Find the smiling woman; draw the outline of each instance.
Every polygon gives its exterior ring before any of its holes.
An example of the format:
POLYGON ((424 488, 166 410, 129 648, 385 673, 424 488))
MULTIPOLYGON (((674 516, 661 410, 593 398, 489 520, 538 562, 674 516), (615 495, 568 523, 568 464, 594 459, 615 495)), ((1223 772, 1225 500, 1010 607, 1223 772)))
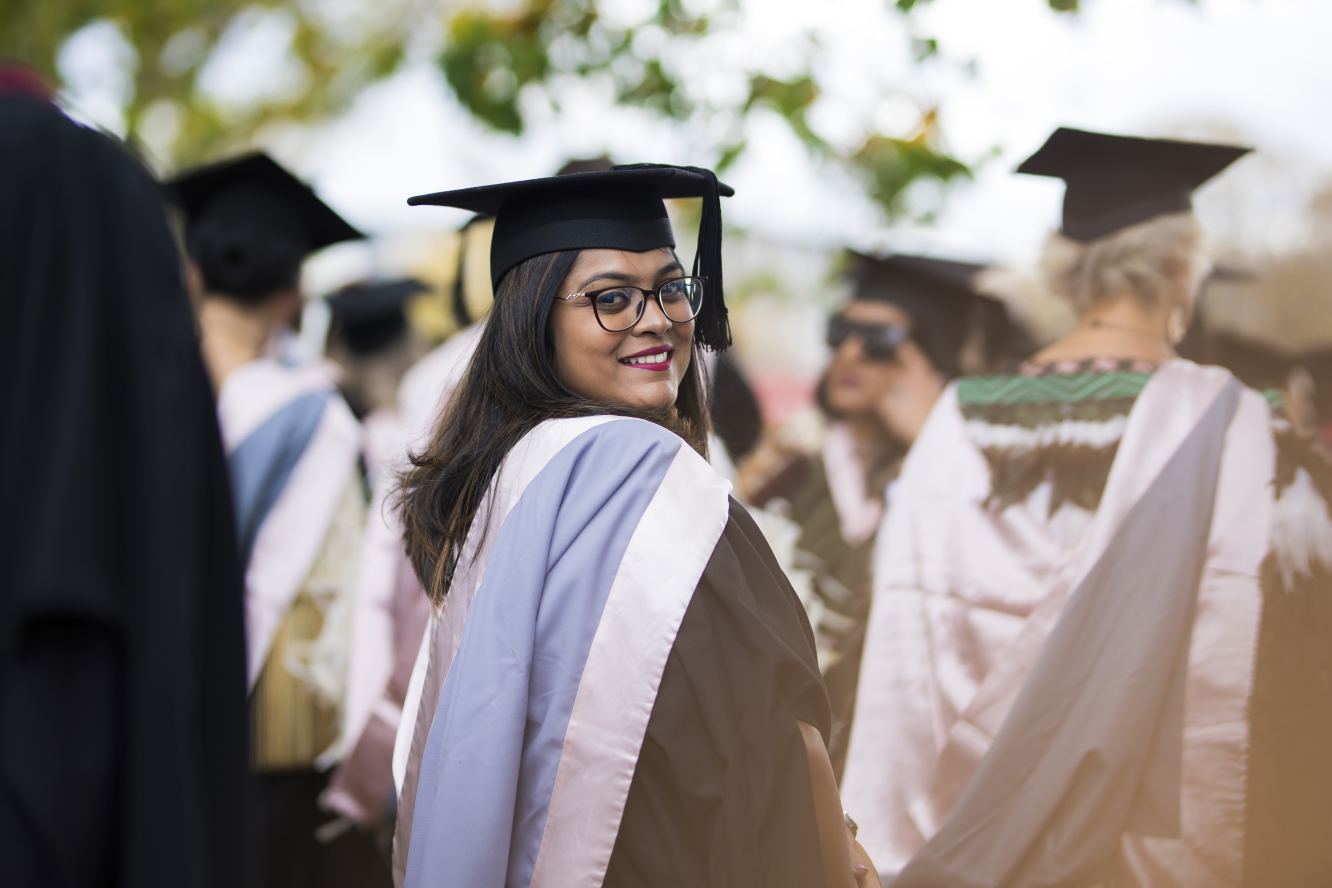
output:
POLYGON ((491 263, 496 299, 473 361, 429 443, 402 481, 402 514, 411 561, 437 608, 412 680, 395 760, 403 761, 394 873, 407 887, 568 884, 613 886, 853 884, 875 876, 861 863, 841 810, 826 750, 829 708, 803 609, 758 529, 705 459, 708 418, 697 348, 723 349, 729 343, 720 268, 720 196, 730 193, 708 170, 644 166, 425 196, 411 201, 455 206, 496 215, 491 263), (688 274, 677 258, 662 198, 703 197, 698 260, 688 274))
POLYGON ((703 282, 683 276, 683 269, 670 247, 637 254, 621 250, 591 249, 582 251, 561 288, 577 290, 559 298, 550 321, 556 346, 556 365, 559 376, 573 390, 593 400, 651 410, 669 409, 676 401, 680 383, 692 367, 694 321, 703 300, 703 282), (604 289, 588 289, 614 282, 622 284, 604 289))

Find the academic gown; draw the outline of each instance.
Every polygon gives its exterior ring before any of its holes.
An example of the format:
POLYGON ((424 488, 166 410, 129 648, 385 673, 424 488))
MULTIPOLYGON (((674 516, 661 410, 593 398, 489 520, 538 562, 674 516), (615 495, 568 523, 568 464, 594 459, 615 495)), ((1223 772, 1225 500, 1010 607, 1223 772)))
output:
POLYGON ((669 657, 648 726, 605 882, 606 888, 667 888, 671 886, 810 886, 822 884, 822 864, 811 817, 813 804, 803 740, 790 726, 796 718, 818 727, 826 739, 831 721, 829 705, 813 652, 813 637, 803 609, 751 516, 732 498, 726 527, 696 588, 669 657))
POLYGON ((11 888, 42 885, 239 886, 246 870, 246 718, 242 586, 221 443, 178 258, 153 181, 104 135, 77 125, 39 98, 0 88, 0 448, 0 882, 11 888))
POLYGON ((868 852, 896 886, 1027 888, 1069 884, 1111 888, 1332 885, 1332 646, 1332 497, 1329 465, 1258 392, 1243 388, 1226 370, 1174 359, 1156 367, 1098 361, 1018 375, 964 379, 945 391, 906 462, 875 560, 875 589, 843 795, 868 852))
POLYGON ((321 799, 330 782, 326 759, 336 757, 341 699, 365 506, 357 464, 362 430, 320 364, 291 367, 263 357, 231 371, 219 391, 218 414, 228 461, 242 554, 246 559, 246 603, 255 809, 252 817, 259 853, 259 883, 289 888, 306 884, 371 886, 388 882, 387 868, 370 835, 351 829, 338 830, 321 799))
POLYGON ((405 886, 585 885, 590 886, 818 886, 824 878, 806 756, 797 718, 828 734, 830 713, 804 611, 753 520, 728 494, 729 485, 678 437, 641 420, 592 417, 543 423, 511 452, 469 537, 441 614, 433 619, 412 680, 394 762, 401 788, 394 876, 405 886))

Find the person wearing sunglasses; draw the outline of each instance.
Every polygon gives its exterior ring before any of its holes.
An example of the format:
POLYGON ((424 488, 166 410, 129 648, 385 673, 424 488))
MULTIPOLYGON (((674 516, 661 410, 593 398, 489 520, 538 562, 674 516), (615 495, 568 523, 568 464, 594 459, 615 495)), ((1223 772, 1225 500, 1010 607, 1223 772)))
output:
POLYGON ((399 794, 394 876, 409 888, 575 882, 611 886, 878 885, 841 806, 826 749, 830 712, 804 611, 757 526, 707 461, 708 412, 699 351, 723 351, 730 340, 722 285, 720 198, 732 192, 707 169, 637 165, 421 196, 409 203, 451 206, 496 216, 490 256, 495 302, 462 381, 405 476, 398 499, 408 555, 435 609, 411 682, 394 757, 399 794), (664 199, 702 198, 699 243, 691 269, 679 262, 664 199))
MULTIPOLYGON (((756 504, 784 514, 798 526, 795 565, 812 573, 812 597, 807 599, 834 714, 833 740, 829 752, 840 777, 855 704, 855 690, 870 593, 871 556, 889 485, 948 379, 959 375, 965 346, 987 331, 985 322, 1003 307, 975 293, 971 281, 983 266, 902 254, 879 258, 851 252, 848 258, 852 297, 827 323, 825 340, 832 354, 816 394, 823 420, 812 440, 794 441, 790 430, 778 430, 754 459, 742 467, 741 479, 756 504)), ((987 346, 998 345, 993 335, 978 339, 987 346)))
POLYGON ((1078 317, 1074 329, 1007 374, 960 380, 942 395, 903 470, 875 559, 874 590, 845 779, 845 797, 865 826, 861 835, 897 888, 928 886, 1100 885, 1144 888, 1332 884, 1332 645, 1332 468, 1325 454, 1286 417, 1281 398, 1246 388, 1225 368, 1200 365, 1177 356, 1211 259, 1191 194, 1250 151, 1239 146, 1141 138, 1060 128, 1017 171, 1065 180, 1062 227, 1048 239, 1041 262, 1047 291, 1067 301, 1078 317))

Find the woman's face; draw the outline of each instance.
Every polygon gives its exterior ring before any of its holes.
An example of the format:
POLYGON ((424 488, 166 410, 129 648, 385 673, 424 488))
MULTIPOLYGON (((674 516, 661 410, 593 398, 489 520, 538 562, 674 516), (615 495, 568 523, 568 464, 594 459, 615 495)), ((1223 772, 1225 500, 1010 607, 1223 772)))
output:
MULTIPOLYGON (((659 409, 673 405, 691 359, 694 322, 676 323, 665 317, 656 299, 647 299, 642 316, 634 326, 621 332, 608 332, 600 326, 588 298, 556 299, 551 315, 556 371, 563 382, 576 393, 591 400, 640 409, 659 409)), ((664 248, 641 253, 604 249, 583 250, 562 285, 560 296, 628 285, 650 291, 669 280, 683 276, 685 272, 671 250, 664 248)))
MULTIPOLYGON (((860 337, 852 335, 835 350, 827 372, 825 387, 825 397, 829 407, 839 416, 853 420, 877 415, 877 408, 901 373, 901 366, 896 360, 876 361, 867 357, 860 337)), ((849 302, 839 314, 855 324, 911 327, 912 319, 907 312, 893 304, 875 301, 862 300, 849 302)))

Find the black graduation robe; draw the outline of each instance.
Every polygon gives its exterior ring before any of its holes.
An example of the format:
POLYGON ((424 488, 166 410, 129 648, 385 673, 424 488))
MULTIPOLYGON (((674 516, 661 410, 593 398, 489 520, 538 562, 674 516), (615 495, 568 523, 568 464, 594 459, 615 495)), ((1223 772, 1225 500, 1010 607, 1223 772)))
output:
POLYGON ((175 245, 150 176, 104 135, 75 124, 35 94, 0 90, 0 440, 0 858, 4 885, 232 886, 244 880, 246 776, 245 679, 241 584, 225 468, 210 388, 202 365, 175 245))
POLYGON ((832 719, 804 610, 751 516, 732 498, 728 523, 690 602, 663 674, 604 885, 616 888, 665 888, 669 886, 818 886, 824 882, 805 748, 795 720, 815 725, 827 739, 832 719))

